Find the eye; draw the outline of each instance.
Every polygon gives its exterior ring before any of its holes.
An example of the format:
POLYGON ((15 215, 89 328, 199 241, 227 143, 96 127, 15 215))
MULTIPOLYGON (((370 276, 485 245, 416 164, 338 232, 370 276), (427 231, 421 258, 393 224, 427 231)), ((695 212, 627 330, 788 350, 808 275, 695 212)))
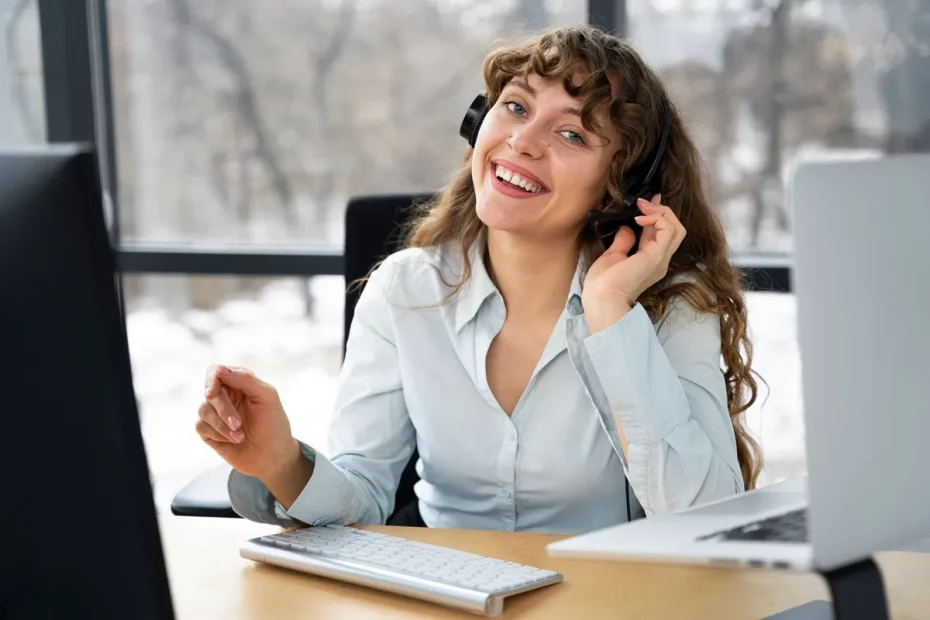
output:
POLYGON ((570 130, 565 130, 560 133, 573 143, 581 145, 585 145, 586 143, 583 137, 577 132, 570 130))
POLYGON ((503 104, 513 113, 521 116, 525 114, 526 112, 525 108, 520 104, 514 101, 507 101, 503 104))

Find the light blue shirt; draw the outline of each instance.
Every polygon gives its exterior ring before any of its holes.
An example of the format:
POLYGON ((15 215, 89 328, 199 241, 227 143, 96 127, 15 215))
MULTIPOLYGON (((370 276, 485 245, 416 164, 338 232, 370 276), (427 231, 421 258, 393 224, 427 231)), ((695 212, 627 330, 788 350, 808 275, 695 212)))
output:
POLYGON ((303 445, 304 454, 316 462, 311 479, 287 512, 260 481, 233 471, 227 485, 234 510, 248 519, 285 525, 339 523, 384 523, 394 509, 394 495, 402 472, 415 447, 419 449, 417 496, 422 517, 429 527, 580 533, 627 521, 625 475, 629 480, 633 516, 662 514, 743 491, 721 365, 721 337, 717 316, 698 314, 680 298, 655 325, 640 304, 611 327, 591 336, 583 316, 579 267, 565 308, 511 417, 502 410, 489 388, 485 361, 491 342, 505 321, 505 306, 477 251, 471 253, 472 276, 456 296, 447 297, 463 271, 458 248, 406 249, 387 258, 371 276, 357 304, 340 375, 327 455, 303 445), (623 456, 611 408, 615 411, 628 441, 628 460, 623 456))

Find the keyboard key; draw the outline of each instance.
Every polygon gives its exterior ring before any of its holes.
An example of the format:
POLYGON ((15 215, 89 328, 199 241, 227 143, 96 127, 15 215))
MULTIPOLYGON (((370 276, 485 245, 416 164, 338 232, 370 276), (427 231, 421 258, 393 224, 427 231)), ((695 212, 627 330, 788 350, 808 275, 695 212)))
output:
POLYGON ((769 542, 807 542, 808 538, 806 509, 799 509, 785 513, 700 537, 696 540, 703 541, 715 541, 719 542, 732 541, 750 542, 754 541, 769 542))

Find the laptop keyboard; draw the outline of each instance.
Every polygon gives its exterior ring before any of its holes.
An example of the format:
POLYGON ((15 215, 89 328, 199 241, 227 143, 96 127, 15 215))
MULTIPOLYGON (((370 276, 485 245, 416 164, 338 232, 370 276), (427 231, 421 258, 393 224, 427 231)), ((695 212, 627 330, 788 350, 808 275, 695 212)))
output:
POLYGON ((807 517, 807 510, 802 508, 726 530, 699 537, 698 540, 730 541, 797 542, 808 542, 807 517))

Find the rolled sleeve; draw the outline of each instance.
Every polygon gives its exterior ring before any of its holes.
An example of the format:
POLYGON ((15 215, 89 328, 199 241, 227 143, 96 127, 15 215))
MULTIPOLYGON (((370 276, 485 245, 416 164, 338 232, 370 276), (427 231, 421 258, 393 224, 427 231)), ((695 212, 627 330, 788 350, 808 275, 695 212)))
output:
POLYGON ((324 456, 317 454, 315 460, 314 471, 309 481, 287 512, 290 517, 307 524, 317 526, 332 523, 343 524, 346 520, 346 515, 353 502, 354 490, 344 473, 337 468, 324 456))
MULTIPOLYGON (((618 423, 628 442, 626 460, 628 479, 646 514, 654 515, 681 510, 698 504, 732 495, 744 489, 736 452, 735 436, 728 410, 725 379, 721 367, 721 343, 719 321, 715 315, 698 313, 682 299, 675 299, 658 325, 653 324, 644 308, 639 303, 617 323, 594 335, 588 332, 582 317, 576 317, 575 335, 583 345, 577 349, 584 358, 576 366, 590 392, 602 395, 594 400, 602 416, 617 424, 604 422, 607 432, 615 434, 618 423)), ((618 437, 611 437, 612 444, 619 446, 618 437)))
MULTIPOLYGON (((282 504, 275 499, 266 485, 256 478, 241 473, 234 469, 231 472, 227 481, 227 489, 233 510, 243 518, 258 522, 280 525, 284 527, 292 527, 308 522, 300 517, 289 515, 282 504)), ((299 443, 302 455, 312 462, 316 462, 318 458, 314 450, 305 444, 299 443)))

